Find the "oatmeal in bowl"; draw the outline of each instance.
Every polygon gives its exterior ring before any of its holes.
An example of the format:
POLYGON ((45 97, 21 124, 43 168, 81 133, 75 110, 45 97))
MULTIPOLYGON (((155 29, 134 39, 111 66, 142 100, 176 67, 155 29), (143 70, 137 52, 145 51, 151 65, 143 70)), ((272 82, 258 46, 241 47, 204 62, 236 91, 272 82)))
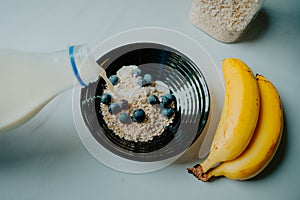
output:
POLYGON ((136 152, 148 152, 156 150, 162 147, 172 139, 174 135, 171 130, 176 131, 174 125, 179 123, 179 119, 175 114, 179 115, 176 106, 176 98, 165 84, 161 81, 153 79, 151 74, 143 74, 141 69, 134 65, 124 66, 118 70, 116 74, 109 77, 109 79, 114 86, 114 91, 112 91, 106 87, 102 88, 104 89, 98 101, 100 100, 99 119, 107 131, 108 137, 114 138, 115 143, 121 145, 126 149, 136 152))

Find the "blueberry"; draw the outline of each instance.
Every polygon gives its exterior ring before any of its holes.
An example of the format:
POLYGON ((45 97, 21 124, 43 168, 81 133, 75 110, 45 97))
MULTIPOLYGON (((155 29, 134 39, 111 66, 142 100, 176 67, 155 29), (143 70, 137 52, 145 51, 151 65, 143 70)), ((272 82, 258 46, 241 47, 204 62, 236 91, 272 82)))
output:
POLYGON ((121 113, 121 108, 119 104, 117 103, 113 103, 109 105, 108 109, 111 114, 115 115, 119 113, 120 111, 121 113))
POLYGON ((135 68, 134 70, 133 68, 132 74, 135 76, 140 76, 141 74, 141 70, 139 68, 135 68))
POLYGON ((161 110, 161 114, 166 117, 168 118, 172 117, 173 113, 174 115, 174 110, 171 108, 164 108, 161 110))
POLYGON ((160 97, 160 101, 162 106, 165 107, 169 106, 172 102, 172 100, 171 100, 165 96, 163 95, 161 96, 160 97))
POLYGON ((145 113, 142 109, 138 109, 134 111, 132 115, 132 120, 135 122, 141 123, 142 122, 145 120, 145 113))
POLYGON ((125 112, 124 112, 120 114, 119 121, 123 124, 130 124, 131 120, 129 113, 125 112))
POLYGON ((170 93, 166 94, 165 96, 172 101, 175 99, 174 95, 173 95, 170 93))
POLYGON ((110 104, 112 100, 112 96, 111 95, 107 93, 103 93, 101 97, 101 103, 108 105, 110 104))
POLYGON ((146 84, 148 84, 152 82, 152 76, 149 74, 145 74, 143 79, 146 84))
POLYGON ((159 102, 159 100, 157 96, 152 94, 148 96, 148 103, 152 105, 154 104, 158 104, 159 102))
POLYGON ((129 106, 128 101, 124 99, 122 99, 119 103, 120 106, 122 110, 128 110, 129 106))
POLYGON ((114 85, 118 84, 119 82, 119 77, 117 75, 113 75, 109 77, 110 82, 114 85))

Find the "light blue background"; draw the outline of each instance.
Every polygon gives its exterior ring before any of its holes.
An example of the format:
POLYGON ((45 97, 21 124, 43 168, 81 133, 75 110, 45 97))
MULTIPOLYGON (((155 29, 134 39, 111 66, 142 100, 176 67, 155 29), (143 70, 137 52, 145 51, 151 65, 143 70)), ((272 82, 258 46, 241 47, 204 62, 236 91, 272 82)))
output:
POLYGON ((0 199, 29 199, 144 199, 222 199, 265 200, 286 199, 293 200, 300 199, 299 181, 300 151, 300 108, 299 104, 300 70, 299 60, 300 52, 300 3, 296 0, 267 0, 261 13, 242 41, 236 44, 224 44, 216 41, 193 26, 187 18, 192 1, 174 0, 133 0, 129 1, 113 0, 87 0, 83 1, 77 0, 70 1, 64 0, 41 1, 37 0, 12 0, 8 1, 0 0, 0 48, 13 48, 31 51, 47 52, 66 48, 68 44, 88 43, 91 48, 108 37, 121 31, 138 27, 151 26, 169 28, 182 32, 192 37, 204 46, 219 66, 224 57, 239 57, 251 66, 254 72, 260 73, 271 79, 278 89, 282 99, 285 117, 285 126, 283 139, 279 151, 270 166, 258 177, 249 181, 233 181, 221 178, 209 183, 200 182, 186 172, 185 168, 193 166, 197 161, 188 159, 188 156, 164 169, 146 174, 127 174, 105 167, 91 156, 85 149, 78 138, 72 116, 72 90, 67 91, 56 98, 28 123, 15 130, 0 134, 0 199))

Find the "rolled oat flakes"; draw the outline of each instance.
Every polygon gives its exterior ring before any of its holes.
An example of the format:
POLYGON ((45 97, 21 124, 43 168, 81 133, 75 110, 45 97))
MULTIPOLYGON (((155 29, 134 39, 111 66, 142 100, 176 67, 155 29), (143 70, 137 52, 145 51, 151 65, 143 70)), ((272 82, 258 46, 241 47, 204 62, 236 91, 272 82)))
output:
POLYGON ((212 37, 222 42, 228 43, 232 43, 238 41, 246 30, 251 21, 252 21, 262 7, 262 0, 193 0, 190 12, 190 19, 193 24, 200 29, 205 32, 212 37))

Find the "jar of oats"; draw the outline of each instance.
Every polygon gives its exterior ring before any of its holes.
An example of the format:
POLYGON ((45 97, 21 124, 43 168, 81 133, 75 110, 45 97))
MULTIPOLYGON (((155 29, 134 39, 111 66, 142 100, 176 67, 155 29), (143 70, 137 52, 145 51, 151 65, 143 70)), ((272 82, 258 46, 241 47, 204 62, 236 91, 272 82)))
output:
POLYGON ((190 12, 190 19, 193 24, 200 29, 215 39, 225 43, 232 43, 238 41, 246 30, 251 21, 252 21, 262 7, 262 0, 193 0, 190 12))

